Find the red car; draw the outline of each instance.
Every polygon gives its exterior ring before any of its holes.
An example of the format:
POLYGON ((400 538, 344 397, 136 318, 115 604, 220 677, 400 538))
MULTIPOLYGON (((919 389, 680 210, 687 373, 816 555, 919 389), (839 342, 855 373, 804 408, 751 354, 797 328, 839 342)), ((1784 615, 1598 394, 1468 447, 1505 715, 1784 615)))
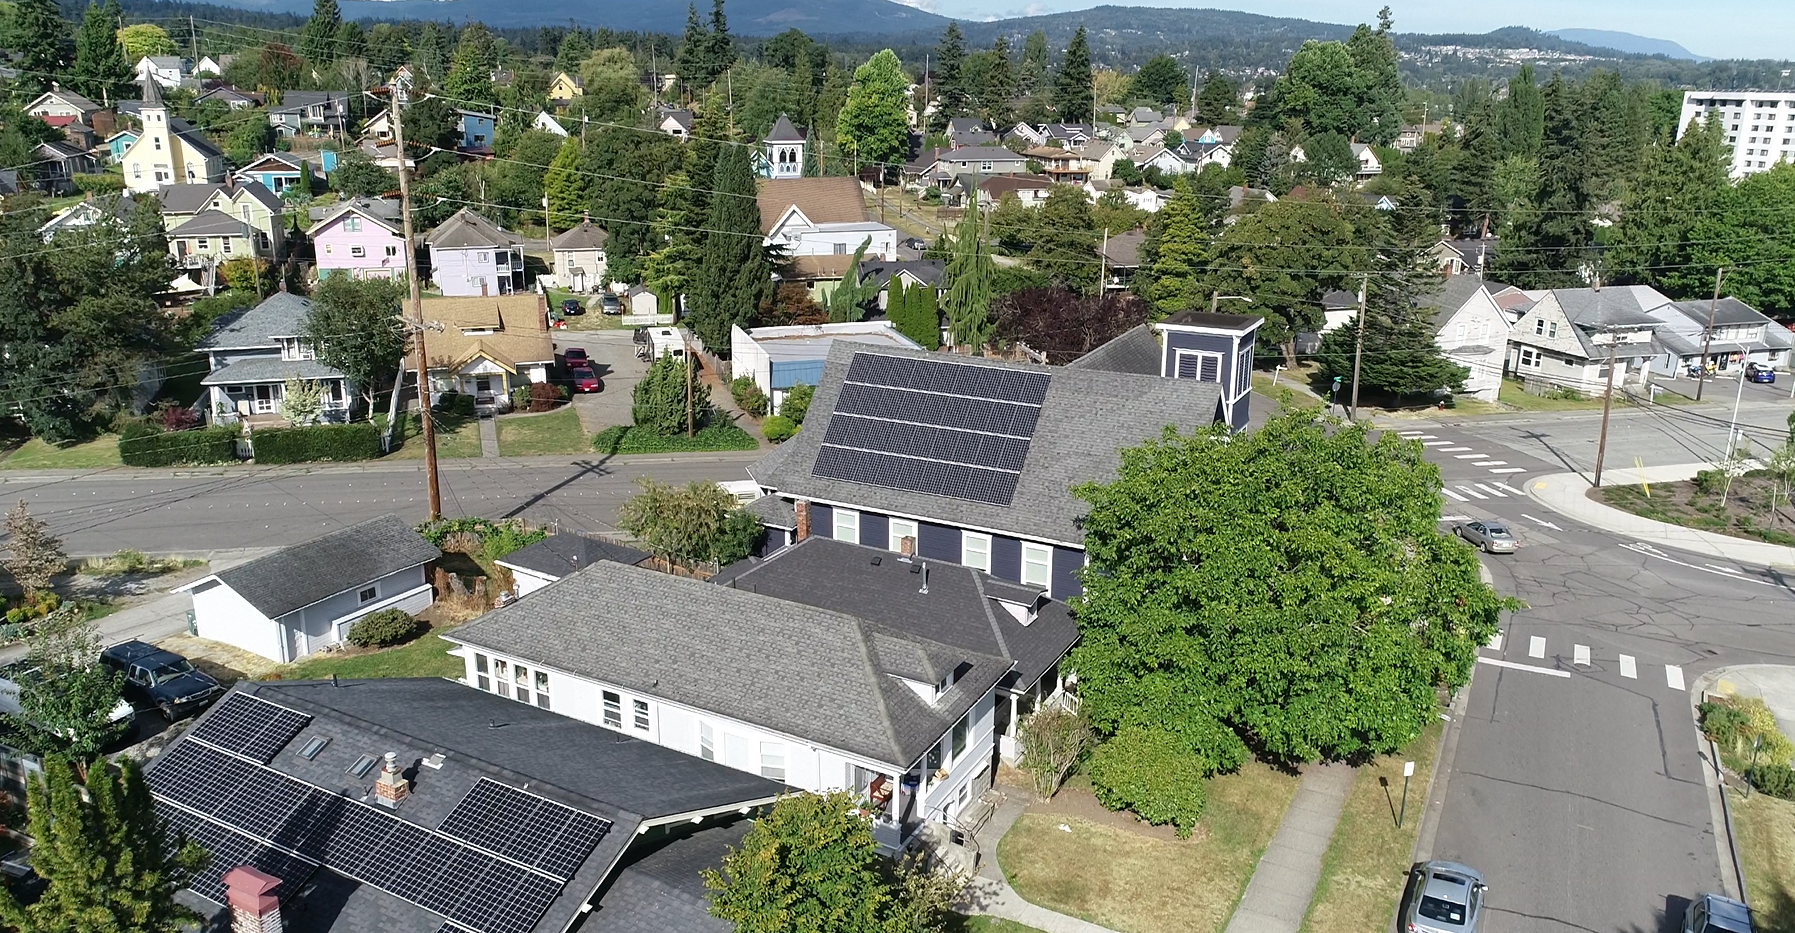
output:
POLYGON ((578 392, 600 392, 603 388, 602 382, 592 368, 587 365, 569 366, 570 379, 573 389, 578 392))
POLYGON ((568 347, 563 350, 564 365, 571 369, 580 366, 591 367, 591 361, 586 350, 579 347, 568 347))

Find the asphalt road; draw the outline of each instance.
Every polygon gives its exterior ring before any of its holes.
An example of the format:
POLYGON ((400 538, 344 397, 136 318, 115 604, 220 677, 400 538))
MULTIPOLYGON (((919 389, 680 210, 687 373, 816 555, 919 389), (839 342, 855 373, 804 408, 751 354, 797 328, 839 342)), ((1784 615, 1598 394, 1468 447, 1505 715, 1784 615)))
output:
MULTIPOLYGON (((422 463, 384 464, 303 469, 246 467, 208 471, 105 471, 82 474, 0 474, 0 502, 26 501, 34 515, 48 522, 71 555, 106 554, 125 547, 166 554, 203 555, 214 550, 287 545, 390 511, 410 521, 423 521, 428 513, 422 463)), ((748 478, 744 468, 760 455, 752 453, 695 456, 446 461, 440 472, 443 515, 496 518, 521 516, 540 524, 600 533, 613 531, 617 507, 635 491, 635 478, 646 475, 667 482, 712 481, 748 478)))
MULTIPOLYGON (((1722 889, 1723 862, 1718 850, 1687 687, 1705 670, 1741 662, 1787 662, 1795 653, 1789 618, 1795 606, 1795 581, 1769 570, 1673 553, 1579 526, 1524 495, 1528 475, 1582 466, 1580 440, 1592 430, 1579 415, 1515 425, 1449 424, 1404 430, 1426 444, 1444 479, 1443 521, 1499 517, 1517 531, 1524 545, 1517 554, 1484 557, 1497 589, 1528 604, 1505 621, 1500 642, 1483 650, 1469 695, 1431 855, 1472 864, 1489 879, 1487 933, 1582 930, 1598 933, 1674 933, 1689 896, 1722 889)), ((1658 410, 1625 412, 1625 428, 1611 424, 1610 443, 1624 436, 1647 464, 1690 462, 1713 431, 1712 423, 1658 410), (1676 435, 1692 446, 1671 446, 1676 435)))

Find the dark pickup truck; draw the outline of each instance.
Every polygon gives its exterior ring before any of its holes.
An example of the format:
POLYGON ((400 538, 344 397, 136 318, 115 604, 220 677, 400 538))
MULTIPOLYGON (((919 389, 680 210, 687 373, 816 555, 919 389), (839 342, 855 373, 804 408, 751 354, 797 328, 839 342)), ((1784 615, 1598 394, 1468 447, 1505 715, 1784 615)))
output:
POLYGON ((185 657, 144 642, 133 640, 114 645, 103 650, 100 655, 101 663, 122 675, 124 696, 140 709, 156 708, 170 723, 189 713, 202 709, 224 693, 226 689, 209 675, 195 668, 185 657))

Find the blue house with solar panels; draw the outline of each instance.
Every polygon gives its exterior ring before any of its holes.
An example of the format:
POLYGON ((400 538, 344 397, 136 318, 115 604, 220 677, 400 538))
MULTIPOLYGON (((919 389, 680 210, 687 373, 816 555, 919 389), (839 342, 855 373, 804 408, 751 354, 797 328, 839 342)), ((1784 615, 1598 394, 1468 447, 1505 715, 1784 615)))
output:
POLYGON ((1085 563, 1081 521, 1087 507, 1070 492, 1076 484, 1114 478, 1122 449, 1159 436, 1168 424, 1185 431, 1221 422, 1243 428, 1247 412, 1246 376, 1235 367, 1250 363, 1255 320, 1228 333, 1196 320, 1160 335, 1147 326, 1084 366, 1049 367, 841 342, 832 347, 802 432, 748 469, 765 494, 747 506, 769 530, 767 552, 815 535, 976 568, 1001 579, 1039 587, 1058 600, 1083 591, 1077 575, 1085 563))
POLYGON ((145 767, 156 813, 212 854, 208 865, 176 899, 207 920, 203 929, 303 933, 562 933, 577 924, 588 930, 728 933, 731 924, 708 915, 702 872, 743 841, 750 816, 790 789, 776 781, 560 715, 553 681, 519 667, 515 696, 478 691, 440 678, 364 680, 242 682, 145 767))

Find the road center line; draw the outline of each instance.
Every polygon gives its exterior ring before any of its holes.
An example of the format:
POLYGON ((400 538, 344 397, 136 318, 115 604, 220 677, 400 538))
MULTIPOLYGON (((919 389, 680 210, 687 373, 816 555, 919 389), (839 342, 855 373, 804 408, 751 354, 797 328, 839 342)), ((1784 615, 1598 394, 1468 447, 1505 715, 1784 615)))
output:
POLYGON ((1571 676, 1570 672, 1517 663, 1494 658, 1481 656, 1477 658, 1478 663, 1505 668, 1531 672, 1557 677, 1567 678, 1571 676))

